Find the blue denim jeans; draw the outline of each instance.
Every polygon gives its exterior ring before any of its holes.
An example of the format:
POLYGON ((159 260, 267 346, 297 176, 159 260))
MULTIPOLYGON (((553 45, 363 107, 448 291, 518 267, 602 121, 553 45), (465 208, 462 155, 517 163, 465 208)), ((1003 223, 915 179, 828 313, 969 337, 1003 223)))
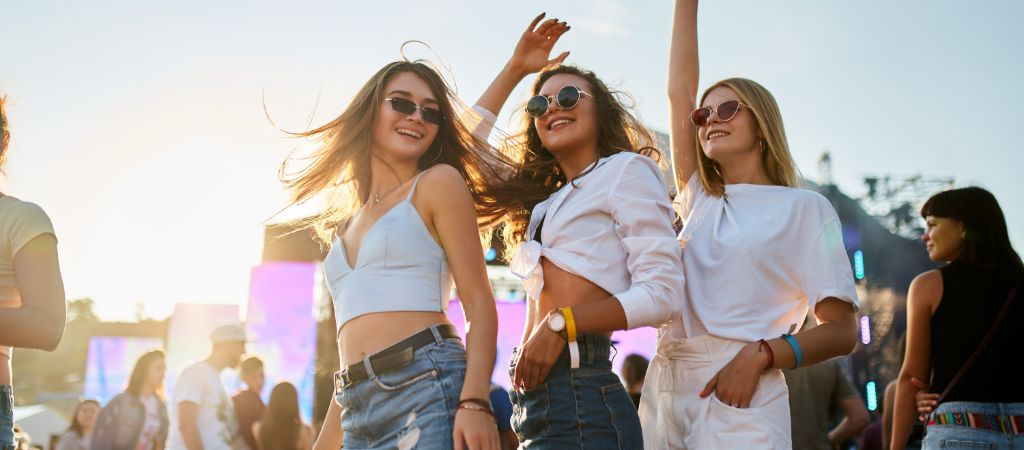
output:
POLYGON ((338 390, 335 397, 344 410, 342 417, 343 445, 345 449, 385 449, 451 450, 454 446, 452 435, 454 418, 462 388, 466 367, 466 356, 464 344, 457 338, 442 339, 436 334, 437 342, 416 350, 412 362, 400 368, 384 373, 370 373, 368 379, 338 390))
MULTIPOLYGON (((1024 450, 1024 434, 1015 435, 957 425, 940 425, 936 424, 927 426, 922 450, 953 448, 1015 450, 1024 450)), ((1024 403, 989 403, 967 402, 947 402, 939 405, 933 414, 961 413, 969 413, 1002 416, 1011 415, 1024 416, 1024 403)))
MULTIPOLYGON (((513 406, 512 426, 521 444, 520 448, 569 450, 576 449, 598 450, 611 449, 643 449, 643 442, 639 418, 634 404, 617 375, 613 373, 610 358, 611 343, 608 337, 596 335, 579 335, 577 339, 580 351, 580 369, 570 369, 569 353, 566 347, 550 371, 546 383, 524 392, 518 392, 514 389, 509 393, 513 406)), ((514 373, 518 349, 513 351, 510 376, 514 373)))
POLYGON ((15 450, 15 439, 13 427, 14 423, 13 412, 13 390, 11 385, 0 385, 0 450, 15 450))

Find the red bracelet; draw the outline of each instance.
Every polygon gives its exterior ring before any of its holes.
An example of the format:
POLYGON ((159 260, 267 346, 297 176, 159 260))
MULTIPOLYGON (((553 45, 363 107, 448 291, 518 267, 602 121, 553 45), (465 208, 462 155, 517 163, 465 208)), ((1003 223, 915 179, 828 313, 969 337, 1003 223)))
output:
POLYGON ((764 370, 766 372, 774 367, 774 354, 772 349, 768 343, 765 339, 759 339, 759 350, 763 348, 766 352, 768 356, 768 363, 764 370))

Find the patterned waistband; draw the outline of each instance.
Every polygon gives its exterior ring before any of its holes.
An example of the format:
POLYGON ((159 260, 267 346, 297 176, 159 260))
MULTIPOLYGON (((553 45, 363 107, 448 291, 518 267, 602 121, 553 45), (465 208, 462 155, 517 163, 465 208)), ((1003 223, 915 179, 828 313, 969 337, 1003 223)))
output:
POLYGON ((960 426, 992 431, 1010 435, 1017 435, 1024 434, 1024 416, 1016 415, 992 415, 969 413, 951 413, 933 414, 927 425, 947 425, 960 426))

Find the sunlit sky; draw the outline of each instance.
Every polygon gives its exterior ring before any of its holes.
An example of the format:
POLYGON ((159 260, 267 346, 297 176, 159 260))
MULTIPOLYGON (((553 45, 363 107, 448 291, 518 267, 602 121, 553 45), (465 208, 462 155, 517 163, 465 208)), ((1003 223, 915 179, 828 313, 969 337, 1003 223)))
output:
MULTIPOLYGON (((263 100, 279 127, 294 129, 333 118, 369 76, 387 62, 400 58, 400 43, 413 38, 427 42, 451 68, 462 99, 472 103, 504 64, 524 26, 539 11, 570 22, 572 28, 557 48, 572 51, 569 61, 586 67, 638 98, 640 115, 655 129, 667 130, 667 59, 673 2, 612 0, 541 2, 424 1, 360 2, 142 2, 122 0, 99 3, 0 0, 0 94, 7 94, 13 131, 10 160, 0 184, 4 192, 41 204, 52 217, 59 237, 62 267, 68 298, 93 297, 102 319, 132 319, 140 302, 146 317, 165 317, 177 302, 243 303, 247 297, 249 272, 260 261, 263 223, 286 203, 286 196, 277 180, 278 165, 295 145, 264 118, 263 100)), ((699 18, 702 87, 727 76, 747 76, 767 86, 779 100, 794 156, 805 175, 815 179, 817 156, 830 149, 836 183, 849 194, 862 196, 864 175, 882 174, 954 177, 958 185, 975 184, 991 189, 1002 202, 1018 249, 1024 241, 1024 186, 1021 132, 1024 68, 1024 3, 1010 1, 768 2, 752 1, 704 1, 699 18)), ((525 82, 512 100, 525 100, 525 82)), ((499 125, 512 126, 504 113, 499 125)))

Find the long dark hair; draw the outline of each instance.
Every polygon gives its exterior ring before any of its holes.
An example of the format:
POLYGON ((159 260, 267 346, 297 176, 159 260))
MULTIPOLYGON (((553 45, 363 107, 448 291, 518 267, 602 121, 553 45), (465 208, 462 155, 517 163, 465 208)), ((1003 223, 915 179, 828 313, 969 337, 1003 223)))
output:
MULTIPOLYGON (((512 251, 518 244, 526 239, 526 232, 533 207, 546 199, 567 182, 552 153, 542 145, 534 120, 524 113, 522 131, 509 140, 513 156, 518 158, 516 174, 504 187, 502 194, 515 193, 515 195, 501 195, 497 197, 510 199, 511 206, 503 233, 506 252, 512 251)), ((571 65, 558 65, 543 70, 532 84, 531 95, 537 95, 546 81, 557 74, 570 74, 581 78, 589 84, 598 118, 598 157, 605 157, 622 152, 636 152, 660 161, 660 152, 655 148, 656 142, 652 134, 627 107, 628 94, 611 89, 593 72, 571 65)))
MULTIPOLYGON (((165 355, 163 351, 159 350, 154 350, 141 355, 136 362, 130 376, 126 392, 139 396, 143 394, 142 389, 148 376, 151 366, 158 361, 165 359, 165 355)), ((157 395, 160 395, 159 388, 157 385, 157 395)))
POLYGON ((293 450, 296 446, 302 424, 299 414, 298 394, 295 386, 288 382, 281 382, 274 387, 271 393, 269 402, 261 420, 258 439, 259 449, 264 450, 293 450))
POLYGON ((68 431, 73 432, 79 436, 84 436, 82 427, 78 420, 78 415, 82 408, 88 405, 95 405, 98 410, 101 406, 97 400, 93 399, 83 399, 78 402, 73 411, 68 429, 68 431))
POLYGON ((282 164, 279 176, 291 193, 291 205, 302 203, 320 194, 327 194, 327 206, 319 215, 299 222, 303 226, 312 227, 323 241, 330 242, 332 232, 368 200, 371 177, 370 161, 373 138, 372 131, 380 106, 384 101, 386 84, 400 73, 413 73, 427 84, 437 99, 438 107, 444 118, 432 143, 418 163, 420 171, 441 163, 451 165, 465 178, 474 200, 479 224, 485 227, 493 226, 503 220, 507 208, 503 199, 497 198, 493 188, 500 178, 494 175, 513 171, 513 164, 485 140, 475 136, 463 117, 473 112, 456 110, 463 106, 438 72, 421 61, 396 61, 384 66, 364 84, 350 104, 337 118, 317 128, 292 134, 297 137, 317 139, 321 145, 297 171, 290 168, 291 157, 282 164))
POLYGON ((1006 281, 1020 282, 1024 275, 1024 264, 1011 244, 1004 215, 995 197, 988 191, 979 187, 966 187, 944 191, 934 195, 926 201, 921 210, 921 215, 924 219, 929 216, 953 219, 962 222, 965 230, 965 237, 955 262, 995 267, 1006 281))

